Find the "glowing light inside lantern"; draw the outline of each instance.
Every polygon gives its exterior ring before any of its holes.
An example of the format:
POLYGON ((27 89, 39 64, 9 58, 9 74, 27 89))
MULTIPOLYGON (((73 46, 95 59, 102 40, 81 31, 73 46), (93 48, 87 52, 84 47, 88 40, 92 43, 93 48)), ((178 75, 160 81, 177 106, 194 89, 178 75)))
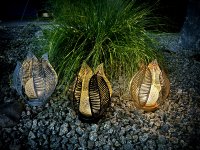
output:
POLYGON ((84 71, 83 79, 82 84, 81 96, 80 99, 79 110, 83 115, 88 116, 92 116, 92 114, 89 101, 89 89, 88 91, 89 87, 88 88, 89 84, 89 81, 93 74, 92 70, 88 67, 90 66, 85 66, 87 67, 84 71))
POLYGON ((133 77, 131 80, 130 85, 130 89, 131 97, 133 98, 136 107, 143 109, 146 111, 152 111, 158 108, 161 103, 166 99, 169 93, 170 85, 169 81, 163 70, 161 72, 161 70, 158 64, 157 60, 153 60, 148 66, 143 65, 140 69, 133 77))
POLYGON ((93 71, 88 65, 84 62, 81 67, 81 68, 77 77, 76 83, 74 87, 74 105, 79 114, 80 119, 86 121, 98 120, 102 115, 110 103, 110 97, 112 93, 111 85, 104 73, 103 66, 103 64, 101 64, 96 68, 94 72, 93 71))

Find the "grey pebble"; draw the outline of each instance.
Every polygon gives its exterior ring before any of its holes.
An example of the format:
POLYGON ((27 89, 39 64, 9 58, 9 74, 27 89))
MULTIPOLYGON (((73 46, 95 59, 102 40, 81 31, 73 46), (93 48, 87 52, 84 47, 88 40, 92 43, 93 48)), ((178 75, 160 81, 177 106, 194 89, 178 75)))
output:
POLYGON ((35 139, 36 138, 35 134, 31 131, 30 130, 28 137, 30 139, 35 139))
POLYGON ((37 127, 37 120, 35 118, 32 123, 32 129, 36 129, 37 127))
POLYGON ((95 131, 91 131, 89 135, 89 139, 92 141, 96 141, 98 136, 96 132, 95 131))
POLYGON ((149 148, 147 149, 154 150, 156 149, 156 142, 153 140, 149 140, 146 142, 146 146, 149 148))
POLYGON ((141 143, 145 143, 149 137, 147 133, 143 133, 145 134, 139 136, 139 140, 141 143))
POLYGON ((125 150, 129 150, 133 149, 133 144, 129 143, 125 144, 124 143, 123 148, 125 150))
POLYGON ((76 131, 80 136, 83 135, 84 131, 81 127, 77 127, 76 130, 76 131))
POLYGON ((88 150, 89 149, 93 149, 93 148, 95 144, 95 142, 90 140, 88 140, 87 145, 88 150))
POLYGON ((60 128, 59 135, 61 136, 67 133, 68 133, 68 123, 65 123, 61 125, 60 128))

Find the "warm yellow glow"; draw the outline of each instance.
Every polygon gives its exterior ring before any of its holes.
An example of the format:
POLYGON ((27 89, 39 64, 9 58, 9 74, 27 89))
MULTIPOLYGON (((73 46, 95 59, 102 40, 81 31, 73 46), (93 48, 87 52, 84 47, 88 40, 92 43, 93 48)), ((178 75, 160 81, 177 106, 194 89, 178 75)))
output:
POLYGON ((92 70, 91 69, 88 65, 84 64, 82 67, 80 72, 83 74, 82 77, 82 84, 81 95, 80 99, 79 110, 83 115, 88 116, 92 116, 92 114, 89 101, 89 92, 88 87, 89 89, 88 85, 89 87, 89 81, 93 74, 92 70))
MULTIPOLYGON (((26 82, 25 87, 25 92, 29 99, 32 100, 30 99, 35 99, 39 97, 43 96, 43 95, 45 91, 43 90, 37 92, 37 95, 34 87, 33 78, 31 78, 26 82)), ((42 80, 43 82, 43 78, 39 77, 37 77, 38 80, 42 80)))
POLYGON ((152 82, 150 90, 149 96, 145 105, 146 106, 153 106, 155 105, 157 100, 158 100, 160 91, 161 91, 161 86, 159 77, 161 72, 161 71, 156 60, 155 60, 149 64, 148 67, 150 70, 152 77, 152 82))
POLYGON ((25 92, 27 96, 31 99, 37 98, 34 88, 33 83, 33 78, 30 78, 25 85, 25 92))
POLYGON ((160 102, 166 99, 169 93, 170 86, 169 81, 162 69, 162 72, 158 64, 157 60, 153 60, 148 66, 143 65, 140 69, 133 77, 131 80, 130 85, 130 90, 131 96, 135 103, 135 105, 136 107, 144 109, 146 111, 153 111, 158 108, 158 107, 161 103, 160 102))
MULTIPOLYGON (((97 97, 96 102, 93 101, 93 104, 91 109, 90 99, 89 95, 91 94, 89 89, 89 85, 92 77, 93 77, 93 75, 101 76, 104 80, 108 87, 109 93, 111 97, 112 91, 111 85, 110 83, 106 77, 104 72, 103 65, 104 64, 101 64, 96 68, 94 72, 93 71, 85 62, 82 65, 80 70, 78 76, 79 83, 81 83, 81 88, 80 88, 76 90, 75 91, 75 95, 77 94, 76 100, 79 101, 79 112, 83 115, 87 117, 91 117, 92 116, 92 112, 94 113, 98 113, 101 108, 101 104, 100 106, 101 100, 98 98, 100 98, 98 90, 97 91, 93 90, 92 93, 92 98, 97 97), (79 95, 78 93, 80 93, 80 97, 79 95)), ((74 88, 76 89, 76 87, 74 88)))
POLYGON ((103 63, 102 63, 96 68, 95 73, 96 74, 97 74, 103 77, 109 89, 110 95, 111 97, 112 93, 112 89, 111 84, 105 75, 103 67, 103 63))

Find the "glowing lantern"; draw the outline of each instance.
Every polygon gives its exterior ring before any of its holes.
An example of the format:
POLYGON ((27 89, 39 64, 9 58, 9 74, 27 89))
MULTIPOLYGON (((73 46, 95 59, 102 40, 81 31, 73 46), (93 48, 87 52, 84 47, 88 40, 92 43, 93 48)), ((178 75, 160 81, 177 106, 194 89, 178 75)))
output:
POLYGON ((33 106, 37 106, 42 105, 46 103, 48 98, 49 98, 55 89, 57 82, 57 75, 55 71, 51 65, 48 60, 48 55, 46 54, 45 53, 39 61, 31 52, 28 52, 27 57, 23 62, 22 64, 18 61, 13 76, 13 83, 14 87, 18 93, 20 95, 25 99, 27 103, 33 106))
POLYGON ((93 73, 93 72, 89 66, 85 63, 83 63, 79 73, 77 77, 74 89, 74 102, 75 108, 79 113, 79 118, 84 121, 96 121, 102 116, 106 109, 110 104, 111 99, 110 99, 112 92, 111 84, 110 83, 106 77, 104 73, 103 66, 103 64, 100 64, 93 73))
POLYGON ((146 111, 153 111, 157 109, 167 97, 169 93, 170 87, 170 83, 166 75, 163 70, 161 70, 157 62, 157 60, 153 60, 148 66, 142 66, 138 72, 134 75, 130 83, 130 92, 131 96, 135 103, 135 106, 139 108, 143 109, 146 111))

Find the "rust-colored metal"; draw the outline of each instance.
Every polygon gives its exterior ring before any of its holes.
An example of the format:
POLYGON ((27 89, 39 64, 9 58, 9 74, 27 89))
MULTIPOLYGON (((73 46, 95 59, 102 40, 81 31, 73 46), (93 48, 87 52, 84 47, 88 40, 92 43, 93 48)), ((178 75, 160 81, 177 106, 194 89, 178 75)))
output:
POLYGON ((146 111, 155 111, 163 102, 167 97, 169 95, 170 87, 170 83, 164 71, 160 69, 157 60, 153 60, 148 66, 143 65, 137 73, 135 74, 131 80, 130 85, 130 92, 131 96, 134 101, 136 107, 139 108, 140 108, 146 111))

